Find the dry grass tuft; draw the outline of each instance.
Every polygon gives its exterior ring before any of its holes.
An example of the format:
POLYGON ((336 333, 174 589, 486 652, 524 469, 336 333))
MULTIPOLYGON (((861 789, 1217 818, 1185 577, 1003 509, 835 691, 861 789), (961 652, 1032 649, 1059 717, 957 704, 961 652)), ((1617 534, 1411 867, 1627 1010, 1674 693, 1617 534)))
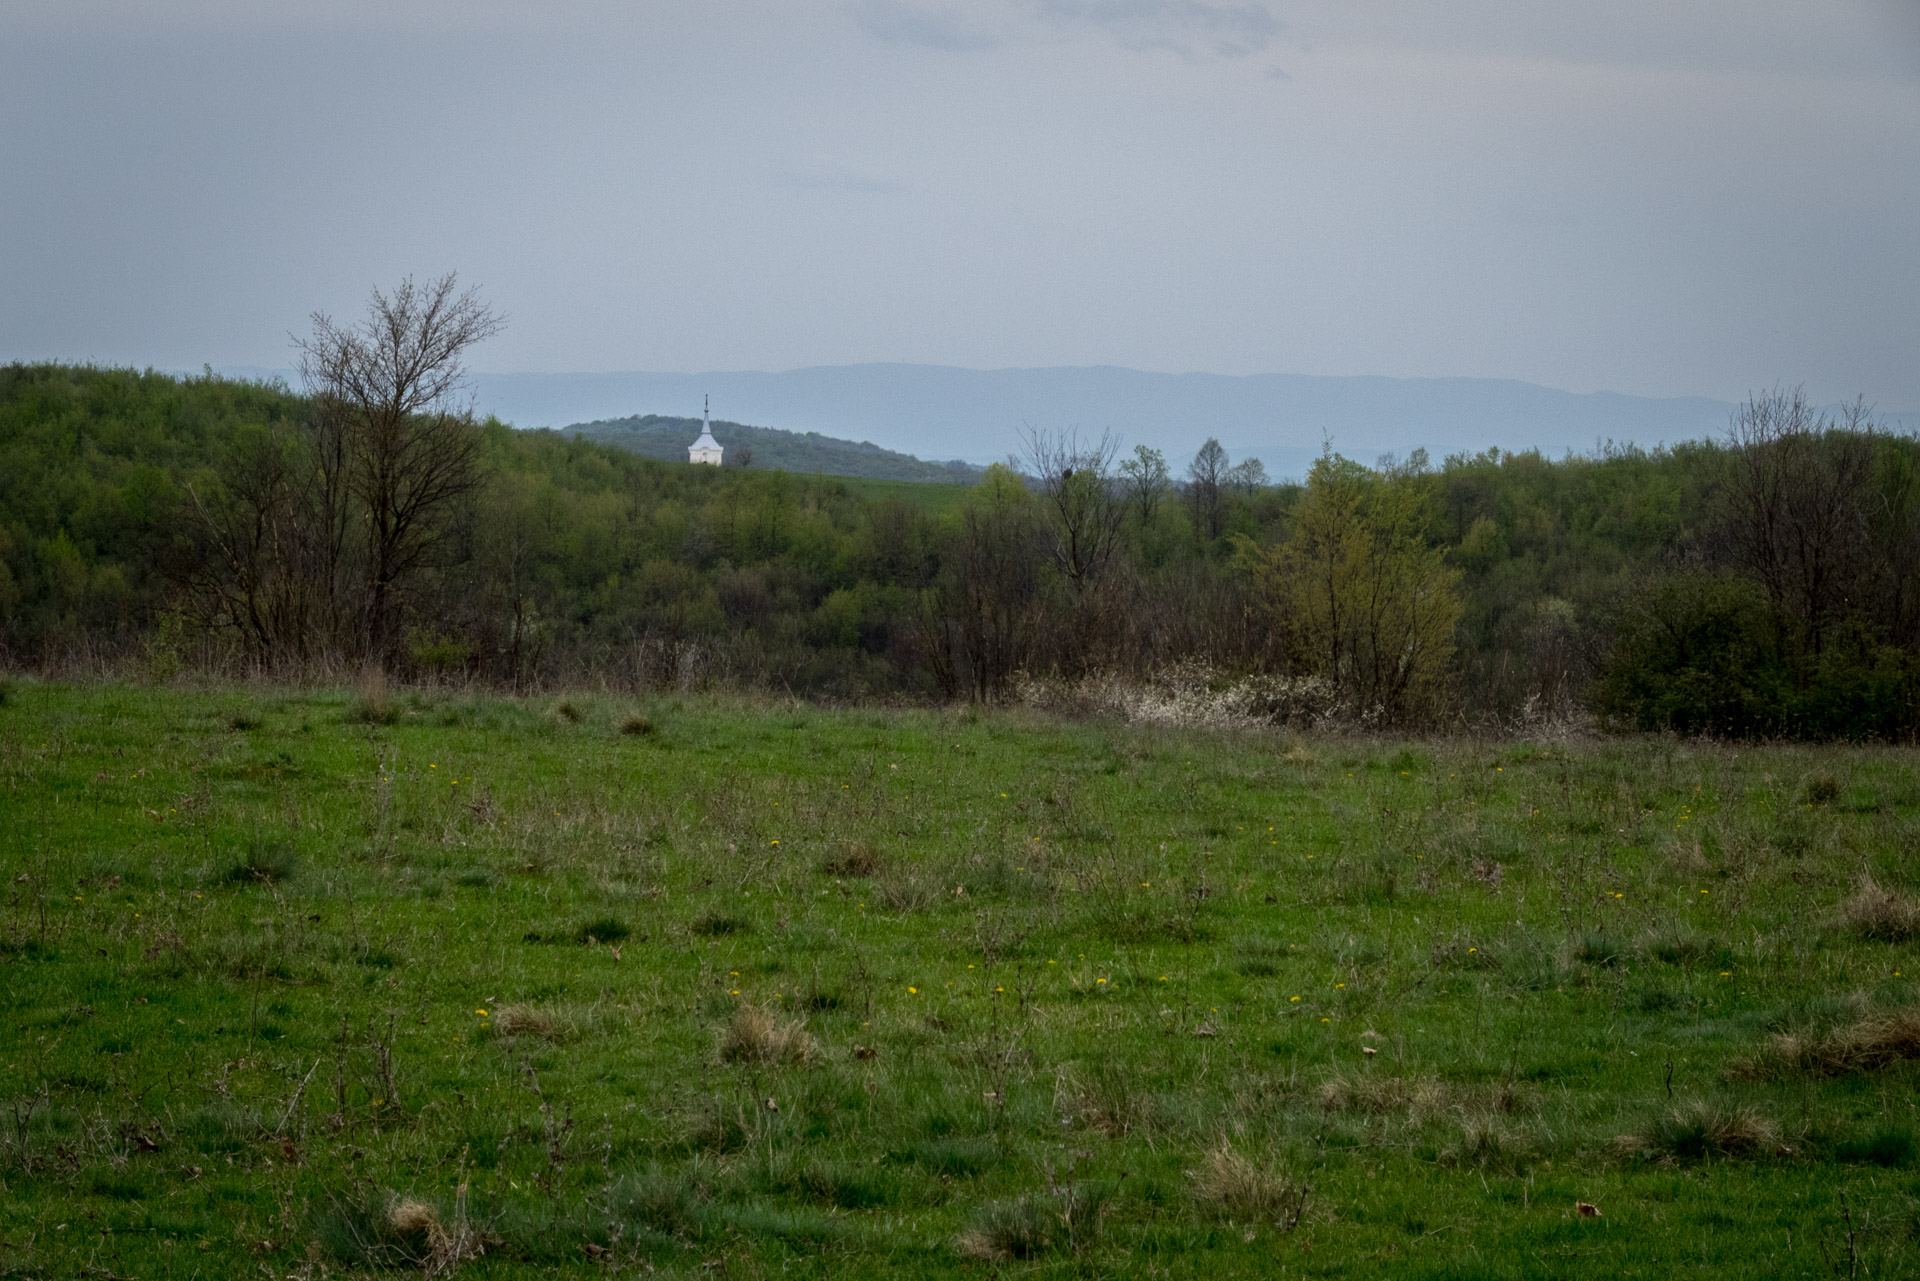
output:
POLYGON ((347 711, 347 719, 352 722, 374 725, 392 725, 398 718, 399 712, 390 695, 383 669, 378 666, 368 666, 355 682, 355 696, 347 711))
POLYGON ((1441 1160, 1447 1164, 1514 1169, 1522 1165, 1533 1152, 1532 1145, 1525 1135, 1511 1128, 1495 1116, 1462 1114, 1459 1120, 1459 1138, 1441 1154, 1441 1160))
POLYGON ((449 1235, 440 1220, 438 1211, 432 1204, 410 1199, 396 1201, 389 1210, 388 1217, 390 1227, 403 1236, 423 1239, 431 1253, 437 1253, 447 1241, 449 1235))
POLYGON ((998 1203, 987 1207, 976 1215, 974 1225, 962 1232, 956 1240, 956 1250, 963 1257, 993 1262, 1031 1259, 1046 1252, 1052 1246, 1051 1225, 1043 1207, 1030 1200, 998 1203))
POLYGON ((798 1022, 782 1022, 758 1006, 743 1004, 720 1034, 720 1053, 723 1061, 756 1063, 770 1065, 784 1063, 807 1067, 817 1060, 819 1050, 818 1041, 798 1022))
POLYGON ((617 728, 619 733, 626 736, 645 736, 653 734, 655 727, 650 718, 640 712, 633 712, 623 718, 618 724, 617 728))
POLYGON ((556 717, 569 723, 579 723, 583 718, 583 711, 570 699, 563 699, 554 706, 553 712, 556 717))
POLYGON ((1920 904, 1894 890, 1880 886, 1870 875, 1860 881, 1853 896, 1841 904, 1842 916, 1848 927, 1864 938, 1888 941, 1904 941, 1920 933, 1920 904))
POLYGON ((1452 1084, 1432 1077, 1411 1077, 1363 1075, 1356 1077, 1334 1076, 1321 1086, 1320 1099, 1325 1111, 1378 1116, 1402 1115, 1415 1122, 1426 1123, 1451 1115, 1462 1118, 1462 1125, 1496 1116, 1515 1116, 1533 1113, 1538 1107, 1537 1091, 1523 1084, 1501 1081, 1479 1085, 1452 1084))
POLYGON ((550 1012, 530 1005, 503 1005, 495 1009, 491 1022, 491 1030, 495 1036, 504 1039, 524 1037, 554 1042, 562 1040, 567 1030, 563 1021, 550 1012))
POLYGON ((872 893, 875 901, 887 912, 902 915, 927 908, 940 898, 940 889, 930 880, 913 874, 895 873, 883 877, 875 883, 872 893))
POLYGON ((1062 1075, 1056 1083, 1056 1106, 1061 1113, 1111 1138, 1120 1139, 1138 1130, 1150 1129, 1157 1112, 1157 1099, 1125 1065, 1109 1060, 1102 1060, 1075 1073, 1062 1075))
POLYGON ((1653 1121, 1645 1135, 1621 1135, 1614 1143, 1621 1155, 1656 1155, 1667 1159, 1698 1160, 1713 1156, 1736 1158, 1785 1153, 1777 1126, 1752 1108, 1698 1101, 1678 1106, 1653 1121))
POLYGON ((1728 1072, 1736 1077, 1763 1078, 1794 1074, 1816 1077, 1832 1077, 1874 1071, 1903 1061, 1920 1059, 1920 1012, 1912 1009, 1871 1014, 1851 1024, 1820 1035, 1779 1034, 1759 1054, 1733 1063, 1728 1072))
POLYGON ((1832 774, 1812 774, 1806 779, 1802 791, 1803 803, 1814 806, 1829 806, 1839 799, 1841 789, 1838 781, 1832 774))
POLYGON ((464 1180, 458 1190, 453 1225, 442 1224, 437 1208, 431 1204, 411 1199, 396 1200, 388 1210, 388 1226, 406 1242, 408 1254, 418 1259, 423 1273, 430 1278, 450 1275, 466 1262, 479 1257, 485 1252, 485 1238, 471 1227, 466 1211, 466 1185, 464 1180))
POLYGON ((871 878, 881 870, 882 862, 875 848, 865 842, 856 841, 849 844, 845 852, 826 861, 821 868, 825 874, 840 877, 871 878))
POLYGON ((1057 1248, 1076 1253, 1096 1241, 1111 1192, 1104 1184, 1083 1183, 1057 1189, 1053 1193, 991 1203, 976 1212, 970 1225, 956 1240, 955 1249, 964 1257, 997 1262, 1032 1259, 1057 1248))
POLYGON ((1686 966, 1696 964, 1719 951, 1719 944, 1708 935, 1680 926, 1670 926, 1655 931, 1641 941, 1641 951, 1648 958, 1676 966, 1686 966))
POLYGON ((1446 1111, 1454 1102, 1453 1092, 1438 1079, 1367 1075, 1355 1078, 1334 1076, 1321 1087, 1321 1104, 1327 1111, 1378 1115, 1405 1114, 1418 1117, 1430 1117, 1446 1111))
POLYGON ((1196 1200, 1229 1220, 1278 1222, 1284 1230, 1296 1226, 1303 1212, 1310 1187, 1294 1182, 1234 1151, 1229 1144, 1224 1143, 1206 1154, 1202 1166, 1194 1175, 1193 1194, 1196 1200))

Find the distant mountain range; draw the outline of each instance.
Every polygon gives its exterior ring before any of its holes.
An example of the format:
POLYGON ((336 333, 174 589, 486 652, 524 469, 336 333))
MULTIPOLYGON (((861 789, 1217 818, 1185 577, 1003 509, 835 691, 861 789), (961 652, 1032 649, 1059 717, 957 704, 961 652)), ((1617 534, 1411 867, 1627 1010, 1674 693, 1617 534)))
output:
MULTIPOLYGON (((1207 436, 1217 437, 1235 459, 1258 456, 1275 478, 1302 476, 1325 442, 1360 462, 1425 447, 1436 460, 1459 451, 1539 449, 1550 455, 1592 451, 1609 440, 1648 447, 1723 433, 1735 406, 1723 400, 1567 392, 1509 380, 1153 373, 1109 366, 986 370, 907 364, 810 367, 783 372, 482 374, 473 379, 478 408, 517 425, 562 427, 695 411, 707 393, 727 418, 820 438, 822 448, 885 451, 916 458, 955 457, 983 465, 1017 450, 1022 427, 1115 432, 1124 442, 1162 448, 1177 473, 1207 436)), ((1920 431, 1920 414, 1890 413, 1883 418, 1899 430, 1920 431)), ((220 371, 259 378, 285 371, 235 369, 220 371)))
MULTIPOLYGON (((865 442, 846 441, 811 432, 803 433, 716 420, 711 429, 725 451, 726 464, 739 464, 750 455, 750 466, 757 470, 779 469, 793 472, 933 483, 972 483, 983 469, 959 460, 946 463, 928 462, 865 442)), ((576 424, 562 429, 565 433, 612 445, 651 458, 686 463, 688 446, 702 432, 702 419, 648 415, 576 424)))

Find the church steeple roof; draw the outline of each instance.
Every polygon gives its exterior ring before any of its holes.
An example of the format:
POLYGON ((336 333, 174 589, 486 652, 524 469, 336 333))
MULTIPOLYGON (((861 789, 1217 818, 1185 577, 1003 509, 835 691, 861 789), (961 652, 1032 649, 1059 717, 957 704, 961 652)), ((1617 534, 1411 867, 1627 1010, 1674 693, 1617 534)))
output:
POLYGON ((699 438, 690 446, 690 450, 701 450, 705 449, 718 450, 722 448, 712 435, 710 427, 710 397, 703 397, 703 429, 699 438))

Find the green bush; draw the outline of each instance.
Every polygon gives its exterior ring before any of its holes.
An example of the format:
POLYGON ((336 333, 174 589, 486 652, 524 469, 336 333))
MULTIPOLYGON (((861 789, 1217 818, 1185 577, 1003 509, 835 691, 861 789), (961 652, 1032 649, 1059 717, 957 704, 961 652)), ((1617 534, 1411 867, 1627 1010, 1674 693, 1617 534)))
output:
POLYGON ((1646 589, 1618 618, 1616 647, 1594 691, 1597 710, 1621 723, 1640 730, 1745 738, 1900 739, 1920 728, 1920 664, 1898 648, 1878 642, 1863 624, 1839 628, 1821 654, 1803 653, 1776 626, 1759 585, 1730 575, 1675 574, 1646 589))

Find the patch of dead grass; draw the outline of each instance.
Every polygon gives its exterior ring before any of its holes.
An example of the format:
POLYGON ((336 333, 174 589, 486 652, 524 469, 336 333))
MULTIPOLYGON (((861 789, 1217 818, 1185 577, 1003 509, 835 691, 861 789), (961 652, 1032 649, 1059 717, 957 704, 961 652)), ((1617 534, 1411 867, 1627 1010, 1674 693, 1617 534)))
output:
POLYGON ((759 1006, 743 1004, 720 1034, 720 1054, 723 1061, 732 1063, 787 1064, 806 1066, 816 1061, 820 1050, 817 1040, 797 1021, 783 1022, 759 1006))
POLYGON ((821 868, 825 874, 838 877, 870 878, 881 872, 882 862, 876 850, 869 844, 863 841, 850 842, 842 853, 827 860, 821 868))
POLYGON ((525 1004, 512 1004, 496 1007, 491 1021, 491 1029, 494 1035, 502 1039, 528 1038, 557 1042, 564 1039, 568 1029, 566 1021, 552 1011, 525 1004))
POLYGON ((1356 1077, 1335 1076, 1322 1085, 1319 1097, 1326 1111, 1374 1115, 1403 1114, 1416 1117, 1437 1115, 1447 1110, 1453 1101, 1449 1087, 1435 1078, 1367 1075, 1356 1077))
POLYGON ((1760 1053, 1735 1061, 1728 1070, 1732 1076, 1763 1079, 1793 1074, 1819 1078, 1871 1072, 1907 1060, 1920 1059, 1920 1010, 1907 1009, 1871 1013, 1851 1024, 1816 1035, 1785 1033, 1776 1035, 1760 1053))
POLYGON ((1920 933, 1920 904, 1895 890, 1880 886, 1871 876, 1865 876, 1858 884, 1854 894, 1841 903, 1842 919, 1851 930, 1864 938, 1895 942, 1907 940, 1920 933))
POLYGON ((1199 1169, 1193 1172, 1193 1198, 1222 1218, 1250 1222, 1276 1222, 1285 1230, 1297 1224, 1304 1211, 1310 1188, 1248 1158, 1224 1142, 1206 1154, 1199 1169))
POLYGON ((1352 1077, 1336 1075, 1322 1085, 1319 1098, 1326 1111, 1379 1116, 1401 1115, 1423 1123, 1452 1113, 1463 1116, 1516 1115, 1532 1112, 1538 1103, 1533 1090, 1514 1082, 1497 1082, 1480 1086, 1449 1083, 1434 1077, 1410 1077, 1366 1074, 1352 1077))
POLYGON ((1710 1157, 1747 1158, 1786 1153, 1777 1125, 1753 1108, 1704 1101, 1681 1104, 1654 1118, 1643 1134, 1620 1135, 1615 1141, 1615 1149, 1623 1156, 1653 1155, 1668 1160, 1698 1160, 1710 1157))
POLYGON ((459 1190, 453 1225, 443 1224, 436 1206, 411 1198, 396 1200, 388 1209, 388 1226, 408 1244, 411 1253, 420 1259, 422 1271, 429 1277, 445 1276, 454 1272, 464 1263, 485 1253, 484 1237, 470 1226, 465 1207, 466 1186, 464 1181, 459 1190))

